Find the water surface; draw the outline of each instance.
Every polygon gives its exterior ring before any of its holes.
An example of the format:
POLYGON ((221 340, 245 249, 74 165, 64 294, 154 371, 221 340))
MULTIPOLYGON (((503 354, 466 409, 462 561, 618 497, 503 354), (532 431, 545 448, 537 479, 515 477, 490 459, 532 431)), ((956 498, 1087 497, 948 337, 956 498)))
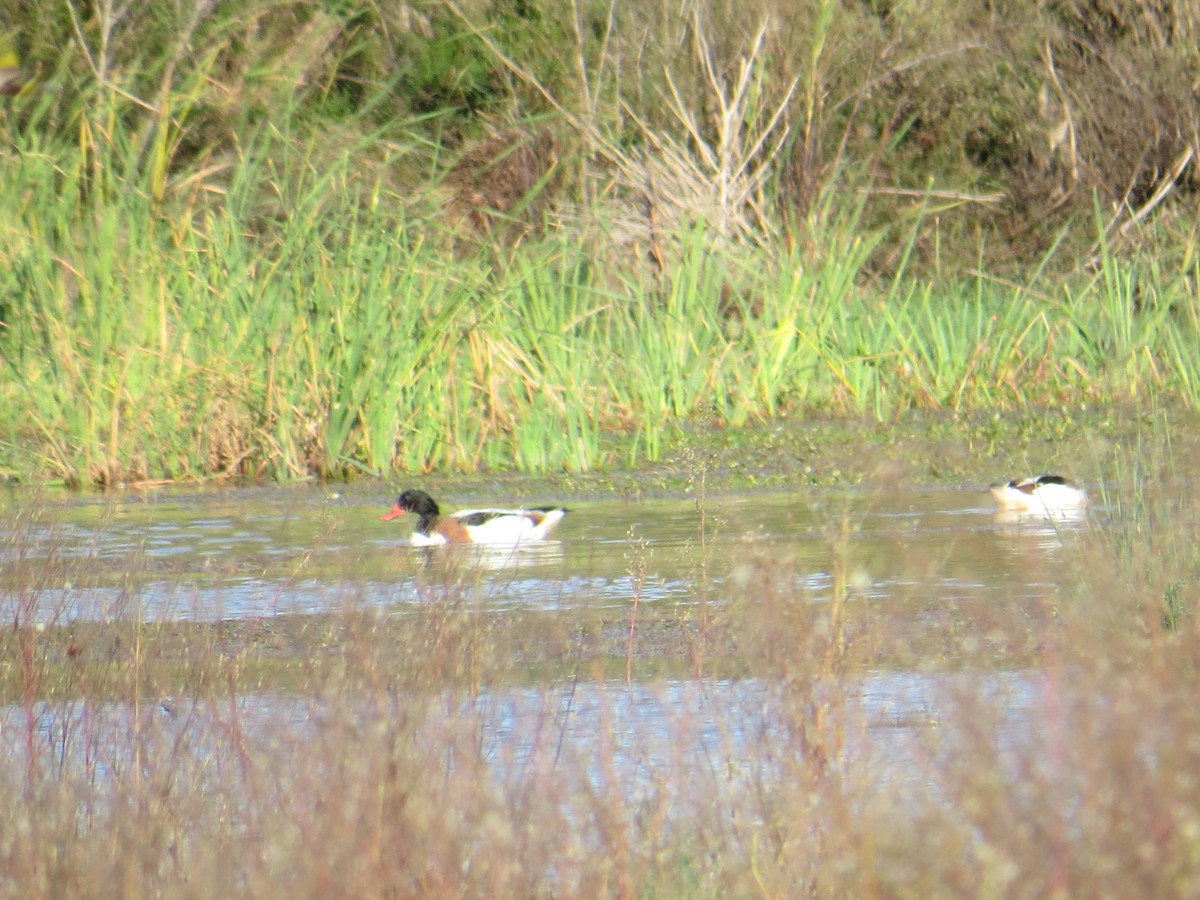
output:
MULTIPOLYGON (((1103 511, 1069 523, 999 517, 985 492, 929 490, 668 497, 641 499, 567 499, 571 512, 552 541, 511 552, 453 554, 410 547, 411 520, 379 522, 389 500, 377 487, 337 493, 315 488, 129 493, 101 499, 68 499, 6 510, 0 520, 0 613, 10 622, 62 623, 79 620, 206 621, 363 610, 403 617, 440 601, 447 584, 482 610, 625 611, 634 603, 658 606, 753 604, 765 577, 785 596, 816 605, 829 601, 839 570, 856 598, 878 610, 915 599, 933 609, 964 603, 1009 606, 1053 595, 1074 547, 1103 511)), ((612 777, 626 799, 657 790, 687 791, 697 772, 726 792, 732 809, 754 795, 756 781, 779 779, 815 739, 833 748, 827 763, 880 789, 897 784, 926 789, 931 735, 952 709, 959 685, 998 696, 998 740, 1018 744, 1038 739, 1034 721, 1043 673, 1016 668, 954 672, 880 666, 836 684, 837 698, 818 697, 788 678, 645 676, 634 666, 632 683, 563 669, 536 685, 484 684, 474 690, 413 697, 399 691, 327 702, 319 696, 270 689, 218 700, 152 696, 139 703, 90 699, 23 703, 0 709, 0 740, 16 777, 32 768, 72 774, 96 789, 159 752, 211 784, 216 797, 244 754, 291 761, 278 776, 285 782, 333 731, 349 746, 393 722, 421 723, 407 739, 438 761, 461 743, 474 749, 502 782, 548 768, 583 779, 593 793, 612 777), (827 736, 795 733, 809 703, 828 704, 827 736)), ((447 496, 446 508, 481 505, 468 496, 447 496)), ((942 628, 937 617, 911 627, 942 628)), ((531 505, 562 498, 529 497, 531 505)))
MULTIPOLYGON (((786 563, 801 594, 818 601, 831 590, 833 558, 849 560, 853 588, 871 600, 923 595, 944 601, 1037 598, 1059 583, 1062 551, 1076 539, 1081 523, 1000 517, 983 491, 915 490, 894 492, 813 492, 685 498, 569 500, 571 512, 550 541, 513 551, 458 553, 481 608, 622 608, 633 601, 668 605, 737 600, 746 564, 786 563)), ((315 488, 250 488, 227 491, 125 493, 109 499, 62 500, 30 511, 9 510, 0 521, 0 608, 14 607, 44 623, 85 619, 212 620, 364 608, 395 613, 430 600, 421 572, 444 561, 445 553, 408 546, 412 520, 378 521, 389 506, 378 490, 337 493, 315 488)), ((474 505, 469 497, 445 497, 446 508, 474 505)), ((552 502, 558 498, 535 497, 530 503, 552 502)))

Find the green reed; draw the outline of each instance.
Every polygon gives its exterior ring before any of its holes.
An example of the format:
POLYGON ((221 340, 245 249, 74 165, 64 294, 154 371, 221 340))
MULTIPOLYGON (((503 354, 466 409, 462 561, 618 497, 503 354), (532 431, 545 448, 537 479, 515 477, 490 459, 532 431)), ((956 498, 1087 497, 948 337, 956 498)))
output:
MULTIPOLYGON (((151 105, 137 106, 111 84, 81 81, 65 93, 37 93, 4 124, 11 143, 0 203, 0 472, 80 483, 251 475, 284 478, 434 470, 580 470, 660 458, 674 428, 696 419, 737 427, 779 416, 833 413, 893 420, 912 410, 960 412, 1169 397, 1200 404, 1200 337, 1192 253, 1182 249, 1179 262, 1115 253, 1104 239, 1078 275, 1047 284, 1048 255, 1023 282, 1006 283, 986 273, 983 253, 971 279, 933 281, 913 273, 926 235, 923 200, 891 237, 865 225, 866 192, 846 202, 839 189, 853 180, 843 159, 833 160, 831 180, 814 186, 807 218, 778 229, 786 241, 746 225, 733 240, 695 217, 653 229, 658 259, 570 224, 516 241, 465 239, 437 193, 435 154, 379 110, 387 91, 338 116, 289 90, 267 96, 251 78, 242 88, 278 115, 240 118, 204 100, 216 56, 204 55, 170 77, 189 43, 171 39, 172 57, 151 105), (194 122, 237 137, 235 156, 186 139, 194 122), (422 168, 417 190, 392 174, 422 168), (64 139, 59 118, 77 123, 64 139)), ((801 82, 807 124, 795 141, 817 141, 815 114, 836 4, 823 4, 801 82)), ((221 54, 237 31, 207 34, 221 54)), ((301 65, 297 47, 282 43, 278 57, 301 65)), ((515 227, 532 198, 505 213, 515 227)))
POLYGON ((713 247, 702 225, 680 235, 660 272, 629 264, 581 235, 531 239, 504 254, 455 254, 444 233, 396 215, 397 201, 382 182, 363 185, 348 163, 307 169, 298 162, 248 162, 231 183, 223 208, 196 207, 186 219, 165 218, 149 190, 103 190, 83 209, 84 155, 72 170, 32 153, 21 159, 22 177, 0 188, 0 205, 16 215, 4 227, 2 282, 7 296, 0 388, 7 470, 84 482, 253 474, 284 478, 449 469, 581 470, 659 457, 671 428, 704 417, 735 426, 779 415, 826 411, 892 420, 912 409, 960 411, 1166 396, 1197 402, 1197 305, 1183 276, 1167 277, 1152 262, 1103 254, 1098 272, 1044 291, 979 276, 957 285, 908 278, 902 268, 883 282, 868 279, 871 240, 854 234, 853 222, 833 226, 804 253, 769 247, 713 247))

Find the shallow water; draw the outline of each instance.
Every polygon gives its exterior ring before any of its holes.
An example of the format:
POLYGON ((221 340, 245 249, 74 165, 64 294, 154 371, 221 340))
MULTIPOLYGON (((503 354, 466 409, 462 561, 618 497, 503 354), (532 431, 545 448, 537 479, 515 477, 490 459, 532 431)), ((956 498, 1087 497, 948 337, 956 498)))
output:
MULTIPOLYGON (((699 503, 690 498, 571 500, 571 512, 549 542, 508 551, 469 551, 452 556, 482 608, 624 608, 637 592, 641 603, 682 604, 736 600, 746 563, 785 562, 797 581, 789 587, 817 601, 829 594, 834 554, 848 561, 852 588, 872 600, 923 595, 943 601, 1036 598, 1057 584, 1058 558, 1087 520, 1098 521, 1103 511, 1092 509, 1082 521, 1003 518, 984 492, 945 490, 885 492, 815 493, 717 496, 699 503)), ((127 493, 111 499, 65 500, 0 514, 0 615, 47 623, 77 620, 211 620, 364 608, 398 613, 430 599, 422 572, 445 563, 446 552, 408 547, 412 520, 378 521, 387 507, 378 490, 336 494, 320 489, 251 488, 231 491, 127 493)), ((472 505, 470 498, 447 497, 447 508, 472 505)))
MULTIPOLYGON (((361 711, 350 700, 267 691, 219 701, 159 698, 139 704, 87 700, 0 707, 0 745, 16 778, 33 768, 72 774, 95 788, 126 772, 146 749, 128 735, 150 735, 222 797, 221 777, 246 751, 289 760, 298 772, 330 729, 365 735, 384 722, 421 721, 413 740, 435 760, 457 745, 473 746, 502 782, 548 767, 599 789, 612 777, 626 799, 655 790, 687 790, 697 772, 727 791, 731 809, 753 794, 753 782, 785 776, 771 768, 796 764, 797 735, 788 731, 806 689, 782 680, 660 677, 642 678, 634 667, 634 681, 580 680, 566 671, 537 686, 485 685, 469 695, 363 697, 361 711)), ((454 555, 458 581, 484 609, 627 609, 633 600, 660 605, 741 602, 753 571, 769 570, 788 592, 818 604, 831 595, 835 557, 845 561, 851 589, 872 604, 916 598, 947 605, 962 601, 1004 604, 1045 597, 1056 589, 1060 563, 1103 510, 1066 523, 1000 517, 982 491, 918 490, 715 496, 700 504, 690 498, 568 500, 571 512, 551 541, 517 551, 454 555)), ((446 552, 409 547, 410 520, 378 521, 388 507, 377 489, 342 493, 304 488, 122 494, 110 499, 60 500, 0 514, 0 615, 8 621, 209 620, 366 609, 400 616, 432 601, 445 581, 446 552)), ((927 778, 932 725, 953 712, 956 684, 1001 696, 1000 741, 1036 741, 1039 673, 1020 670, 959 673, 880 669, 848 682, 832 706, 837 716, 830 764, 880 790, 932 790, 927 778)), ((477 505, 467 497, 446 497, 446 507, 477 505)))
POLYGON ((218 795, 230 789, 222 781, 246 758, 290 761, 278 773, 283 791, 308 768, 326 765, 322 750, 380 737, 405 721, 403 742, 432 761, 468 747, 501 783, 541 770, 555 771, 590 792, 600 792, 611 779, 628 799, 652 790, 688 791, 696 783, 716 785, 734 807, 748 802, 754 784, 786 777, 785 768, 804 763, 804 741, 823 742, 829 767, 852 779, 866 793, 935 790, 928 776, 932 745, 922 742, 945 716, 955 718, 955 698, 989 696, 1000 715, 994 730, 999 743, 1015 746, 1039 740, 1039 671, 983 673, 876 672, 852 684, 847 695, 831 703, 829 734, 799 740, 794 732, 795 698, 778 682, 755 679, 658 679, 626 686, 623 681, 564 682, 556 686, 486 688, 475 695, 342 697, 335 706, 315 697, 269 692, 212 700, 165 697, 133 707, 129 702, 79 702, 0 705, 0 752, 8 762, 1 777, 20 782, 32 768, 46 778, 85 782, 91 791, 128 776, 158 757, 218 795))

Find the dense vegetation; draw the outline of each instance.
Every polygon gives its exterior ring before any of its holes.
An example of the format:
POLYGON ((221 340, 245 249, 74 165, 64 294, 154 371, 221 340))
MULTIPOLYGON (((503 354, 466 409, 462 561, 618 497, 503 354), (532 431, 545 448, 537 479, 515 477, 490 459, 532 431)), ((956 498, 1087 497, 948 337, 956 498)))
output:
POLYGON ((1200 4, 1117 2, 757 3, 315 2, 86 3, 13 3, 4 12, 14 54, 0 60, 0 166, 0 475, 79 482, 459 468, 581 469, 656 456, 669 429, 691 418, 731 424, 814 410, 893 417, 913 408, 966 410, 1168 397, 1194 405, 1200 395, 1191 180, 1200 114, 1191 86, 1200 51, 1200 4))

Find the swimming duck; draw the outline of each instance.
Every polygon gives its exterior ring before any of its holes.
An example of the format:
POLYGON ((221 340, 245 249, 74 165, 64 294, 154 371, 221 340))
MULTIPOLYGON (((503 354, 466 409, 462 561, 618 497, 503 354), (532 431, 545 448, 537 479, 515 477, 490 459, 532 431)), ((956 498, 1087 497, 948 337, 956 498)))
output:
POLYGON ((410 512, 419 516, 411 541, 414 546, 430 546, 450 543, 515 544, 542 540, 566 516, 567 510, 561 507, 539 507, 515 510, 493 509, 474 509, 443 515, 437 504, 426 492, 410 489, 400 494, 392 510, 379 518, 383 521, 389 521, 410 512))
POLYGON ((1083 488, 1058 475, 1042 475, 1035 477, 1012 480, 1003 485, 994 485, 989 489, 1001 509, 1038 514, 1051 514, 1077 512, 1087 505, 1087 495, 1083 488))

